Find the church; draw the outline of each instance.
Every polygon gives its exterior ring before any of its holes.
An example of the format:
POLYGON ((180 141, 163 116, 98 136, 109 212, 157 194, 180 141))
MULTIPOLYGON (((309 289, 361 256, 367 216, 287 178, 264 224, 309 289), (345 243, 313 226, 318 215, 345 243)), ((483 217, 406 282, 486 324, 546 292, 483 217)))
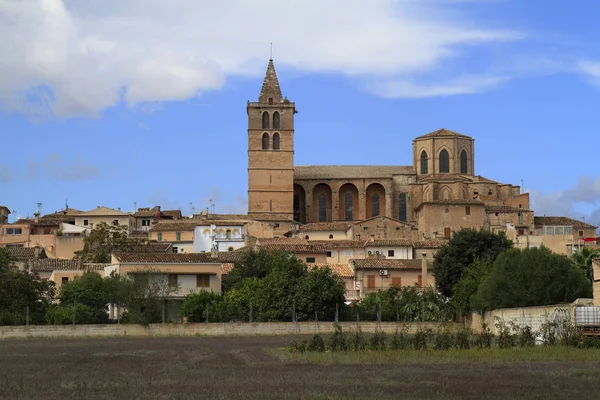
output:
POLYGON ((336 166, 326 165, 294 166, 294 120, 296 112, 295 103, 283 96, 277 77, 274 62, 270 59, 257 102, 247 102, 248 128, 248 214, 252 219, 276 222, 275 226, 283 233, 299 224, 346 222, 350 224, 376 217, 390 218, 413 228, 413 239, 421 240, 451 237, 452 233, 464 227, 485 228, 495 231, 513 229, 521 235, 528 235, 533 229, 533 211, 529 209, 529 193, 522 193, 519 186, 497 182, 475 174, 475 150, 473 138, 447 129, 441 129, 416 137, 412 143, 412 165, 404 166, 360 165, 336 166))

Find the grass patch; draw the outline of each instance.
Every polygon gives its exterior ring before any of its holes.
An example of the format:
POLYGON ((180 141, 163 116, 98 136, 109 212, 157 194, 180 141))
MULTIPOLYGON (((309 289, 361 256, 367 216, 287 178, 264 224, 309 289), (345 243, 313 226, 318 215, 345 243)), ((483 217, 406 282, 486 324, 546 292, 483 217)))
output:
POLYGON ((513 348, 504 349, 493 348, 458 350, 454 349, 446 350, 425 350, 421 351, 409 350, 364 351, 354 352, 326 352, 322 353, 312 352, 299 353, 295 352, 290 352, 288 348, 269 349, 270 353, 284 363, 299 364, 312 364, 323 365, 342 364, 446 364, 478 362, 482 363, 533 362, 597 362, 600 358, 600 349, 583 349, 559 346, 553 347, 537 346, 539 347, 513 348))

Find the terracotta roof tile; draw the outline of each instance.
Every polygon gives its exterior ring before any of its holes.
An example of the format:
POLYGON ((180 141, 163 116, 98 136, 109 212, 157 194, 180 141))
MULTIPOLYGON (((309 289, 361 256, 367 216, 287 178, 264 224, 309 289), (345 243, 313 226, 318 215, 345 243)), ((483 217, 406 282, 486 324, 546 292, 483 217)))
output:
POLYGON ((129 238, 136 239, 148 239, 149 237, 149 232, 147 231, 135 231, 130 234, 129 233, 129 238))
POLYGON ((562 216, 534 216, 534 226, 572 226, 575 228, 591 229, 595 229, 598 227, 585 223, 582 221, 562 216))
POLYGON ((114 255, 120 263, 142 263, 175 264, 190 264, 209 263, 213 264, 226 262, 229 263, 239 260, 244 254, 240 252, 221 252, 217 253, 216 257, 212 257, 211 253, 207 252, 203 253, 120 253, 114 255))
POLYGON ((378 219, 385 220, 389 220, 393 222, 405 225, 410 226, 410 224, 406 222, 393 218, 386 216, 376 216, 374 217, 368 218, 364 220, 354 222, 354 225, 360 224, 373 220, 378 219))
POLYGON ((64 271, 103 271, 105 266, 109 266, 111 264, 87 263, 82 263, 81 260, 50 259, 44 259, 42 260, 36 260, 32 261, 30 270, 33 272, 41 272, 64 271))
POLYGON ((330 249, 359 248, 363 248, 365 245, 365 241, 357 240, 308 240, 307 242, 311 244, 321 246, 325 249, 329 250, 330 249))
MULTIPOLYGON (((366 259, 354 259, 348 260, 353 264, 355 269, 401 269, 420 270, 422 266, 422 260, 418 259, 407 260, 397 259, 368 258, 366 259)), ((429 263, 427 268, 431 269, 431 263, 429 263)))
POLYGON ((299 232, 318 231, 342 231, 346 232, 353 224, 346 222, 327 222, 325 223, 311 223, 303 225, 299 228, 299 232))
POLYGON ((458 137, 472 139, 471 137, 462 134, 443 128, 438 130, 437 130, 427 134, 418 137, 414 140, 420 139, 438 137, 458 137))
POLYGON ((82 216, 123 216, 130 215, 130 214, 123 212, 119 210, 103 206, 100 206, 96 208, 79 214, 77 215, 82 216))
POLYGON ((153 243, 141 244, 129 244, 118 250, 117 252, 122 253, 165 253, 171 250, 172 244, 170 243, 159 243, 151 242, 153 243))
POLYGON ((179 231, 194 231, 197 226, 201 226, 198 220, 191 219, 191 220, 162 221, 161 221, 154 225, 148 230, 151 232, 179 231))
POLYGON ((413 247, 419 249, 436 249, 448 243, 448 241, 446 240, 425 240, 423 241, 417 241, 413 242, 413 247))
POLYGON ((384 239, 382 240, 377 240, 369 241, 365 243, 365 247, 379 247, 383 246, 392 247, 396 246, 397 247, 401 246, 408 247, 413 247, 413 242, 408 239, 384 239))
POLYGON ((354 277, 354 273, 348 264, 340 264, 318 263, 310 263, 306 264, 308 269, 320 268, 324 268, 329 267, 333 274, 342 278, 350 278, 354 277))
POLYGON ((503 205, 486 205, 485 207, 486 211, 493 212, 509 213, 518 212, 532 212, 532 210, 527 209, 523 209, 511 206, 503 205))
POLYGON ((7 247, 6 249, 10 255, 11 258, 16 261, 24 261, 33 260, 38 258, 43 259, 47 258, 46 252, 43 247, 7 247))

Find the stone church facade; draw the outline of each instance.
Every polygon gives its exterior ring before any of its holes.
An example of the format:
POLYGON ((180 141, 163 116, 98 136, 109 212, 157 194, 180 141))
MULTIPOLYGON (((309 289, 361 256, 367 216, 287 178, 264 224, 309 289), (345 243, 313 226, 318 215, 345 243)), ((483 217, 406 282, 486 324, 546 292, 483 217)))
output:
POLYGON ((415 138, 412 144, 412 166, 329 166, 295 166, 293 161, 295 104, 282 95, 272 60, 269 60, 266 75, 257 102, 248 102, 248 211, 250 216, 258 220, 282 221, 282 231, 293 225, 292 220, 301 224, 343 221, 352 223, 379 216, 389 217, 412 226, 421 239, 448 238, 455 231, 463 227, 486 228, 493 230, 506 230, 508 226, 524 235, 533 230, 533 212, 529 208, 529 194, 520 192, 520 186, 500 183, 475 174, 475 151, 473 138, 444 128, 415 138))

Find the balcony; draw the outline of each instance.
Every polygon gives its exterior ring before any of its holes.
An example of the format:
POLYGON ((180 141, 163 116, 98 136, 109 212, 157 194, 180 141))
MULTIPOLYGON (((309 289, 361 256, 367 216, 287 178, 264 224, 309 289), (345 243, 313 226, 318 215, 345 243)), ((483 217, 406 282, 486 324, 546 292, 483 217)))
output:
POLYGON ((347 301, 359 301, 360 299, 360 290, 345 290, 344 293, 346 302, 347 301))

